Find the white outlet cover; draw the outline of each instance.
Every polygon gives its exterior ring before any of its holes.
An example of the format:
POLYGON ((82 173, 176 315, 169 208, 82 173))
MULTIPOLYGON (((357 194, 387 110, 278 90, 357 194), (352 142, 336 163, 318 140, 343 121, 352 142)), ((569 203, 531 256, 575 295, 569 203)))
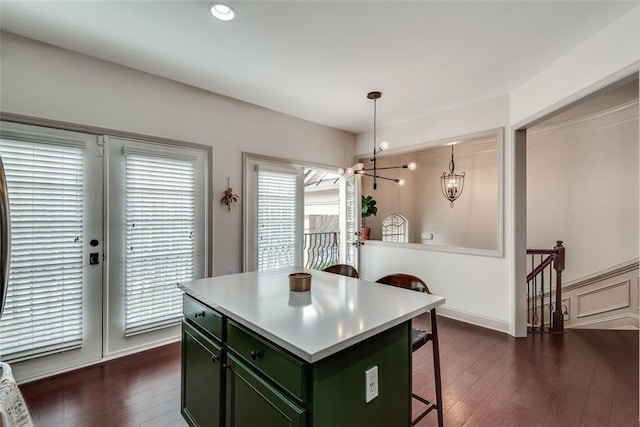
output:
POLYGON ((365 403, 368 403, 378 396, 378 366, 375 366, 365 371, 365 403))

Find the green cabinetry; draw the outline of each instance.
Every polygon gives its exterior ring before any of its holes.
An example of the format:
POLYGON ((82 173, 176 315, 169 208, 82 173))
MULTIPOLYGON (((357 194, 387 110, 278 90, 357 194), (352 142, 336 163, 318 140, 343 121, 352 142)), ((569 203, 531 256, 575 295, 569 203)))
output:
POLYGON ((410 321, 400 324, 312 363, 304 361, 227 316, 223 315, 185 294, 184 304, 182 376, 182 414, 191 426, 210 427, 222 425, 231 427, 278 426, 409 426, 411 413, 411 368, 410 321), (378 367, 378 396, 369 402, 365 402, 365 371, 374 366, 378 367))
POLYGON ((221 346, 214 341, 185 322, 182 324, 182 355, 181 410, 184 417, 192 425, 214 427, 223 425, 222 413, 221 409, 223 401, 222 384, 223 373, 222 354, 221 346))
POLYGON ((232 427, 252 426, 293 427, 305 426, 305 410, 266 381, 247 367, 230 353, 228 358, 227 381, 226 425, 232 427))

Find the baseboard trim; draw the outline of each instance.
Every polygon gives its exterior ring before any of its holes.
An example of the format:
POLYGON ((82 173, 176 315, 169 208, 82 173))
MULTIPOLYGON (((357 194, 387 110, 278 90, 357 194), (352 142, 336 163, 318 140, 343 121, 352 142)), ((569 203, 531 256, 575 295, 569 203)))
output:
POLYGON ((509 322, 460 310, 444 307, 439 307, 436 312, 442 316, 489 329, 508 334, 510 333, 510 326, 509 322))
POLYGON ((626 313, 622 314, 595 319, 572 324, 567 326, 567 329, 588 329, 596 327, 595 329, 602 329, 603 324, 612 324, 608 329, 639 330, 640 322, 640 315, 626 313))

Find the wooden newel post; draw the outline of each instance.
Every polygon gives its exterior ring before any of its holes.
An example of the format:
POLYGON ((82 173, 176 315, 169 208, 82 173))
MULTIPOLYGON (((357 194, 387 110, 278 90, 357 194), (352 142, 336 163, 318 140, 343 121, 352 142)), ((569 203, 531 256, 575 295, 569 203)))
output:
POLYGON ((553 265, 556 272, 556 293, 555 310, 553 313, 553 332, 564 332, 564 318, 562 310, 562 272, 565 267, 565 248, 562 241, 557 241, 554 248, 555 252, 553 265))

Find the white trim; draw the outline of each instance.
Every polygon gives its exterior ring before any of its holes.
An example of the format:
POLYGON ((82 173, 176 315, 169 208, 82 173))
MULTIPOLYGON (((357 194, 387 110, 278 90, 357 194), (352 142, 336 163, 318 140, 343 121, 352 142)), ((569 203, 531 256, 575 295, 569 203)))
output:
MULTIPOLYGON (((68 147, 73 147, 82 149, 86 149, 86 144, 85 140, 79 137, 78 139, 55 135, 50 133, 30 131, 9 128, 14 124, 2 121, 0 128, 0 137, 11 140, 15 140, 27 142, 32 142, 53 145, 68 147)), ((61 131, 49 129, 48 130, 54 133, 61 131)), ((67 133, 70 131, 65 131, 63 132, 67 133)))
MULTIPOLYGON (((638 98, 610 108, 587 115, 546 126, 542 125, 528 131, 529 136, 537 136, 546 133, 568 128, 577 127, 586 123, 590 125, 588 132, 602 129, 619 125, 638 118, 638 113, 637 108, 639 103, 638 98), (597 119, 601 119, 606 122, 595 128, 589 123, 597 119), (621 118, 617 113, 625 113, 621 118)), ((571 134, 581 134, 586 132, 575 130, 571 130, 571 134)), ((537 143, 547 141, 548 139, 542 139, 533 143, 537 143)), ((528 141, 528 145, 533 142, 528 141)))
MULTIPOLYGON (((433 149, 453 142, 483 139, 479 143, 472 142, 477 152, 491 152, 495 150, 486 150, 484 146, 478 149, 478 145, 483 145, 489 137, 495 138, 496 142, 498 179, 496 219, 496 249, 484 249, 417 243, 384 242, 368 240, 366 244, 370 242, 381 245, 392 245, 392 247, 462 254, 503 258, 505 254, 505 200, 505 151, 506 147, 505 140, 505 128, 501 127, 473 133, 400 148, 396 150, 385 150, 386 155, 401 154, 408 154, 420 150, 433 149)), ((367 156, 366 154, 354 155, 354 161, 367 156)), ((470 152, 474 152, 473 148, 470 152)))
POLYGON ((626 313, 624 314, 615 315, 607 317, 591 320, 587 320, 579 323, 575 323, 567 326, 567 329, 578 329, 582 328, 587 329, 592 326, 599 325, 597 328, 591 328, 594 329, 603 329, 602 324, 604 324, 621 320, 627 321, 628 325, 622 327, 606 328, 607 329, 625 329, 638 330, 640 323, 640 316, 637 314, 626 313))
POLYGON ((471 324, 489 329, 508 334, 510 334, 510 323, 506 321, 489 317, 463 311, 442 306, 437 309, 436 311, 438 315, 471 324))
POLYGON ((635 258, 624 262, 578 278, 563 282, 562 291, 564 292, 576 289, 595 283, 636 270, 639 268, 639 258, 635 258))
POLYGON ((619 82, 623 81, 628 78, 635 75, 640 69, 640 61, 634 61, 634 62, 611 74, 587 86, 533 114, 515 123, 510 126, 513 131, 520 129, 526 129, 539 123, 545 120, 551 116, 559 113, 573 106, 574 103, 578 102, 602 89, 619 82))
POLYGON ((503 254, 493 250, 478 249, 458 247, 448 246, 442 246, 414 243, 406 243, 386 242, 379 240, 368 240, 363 244, 378 246, 388 246, 396 248, 401 247, 407 249, 441 252, 456 253, 466 255, 471 255, 491 257, 502 258, 503 254))

